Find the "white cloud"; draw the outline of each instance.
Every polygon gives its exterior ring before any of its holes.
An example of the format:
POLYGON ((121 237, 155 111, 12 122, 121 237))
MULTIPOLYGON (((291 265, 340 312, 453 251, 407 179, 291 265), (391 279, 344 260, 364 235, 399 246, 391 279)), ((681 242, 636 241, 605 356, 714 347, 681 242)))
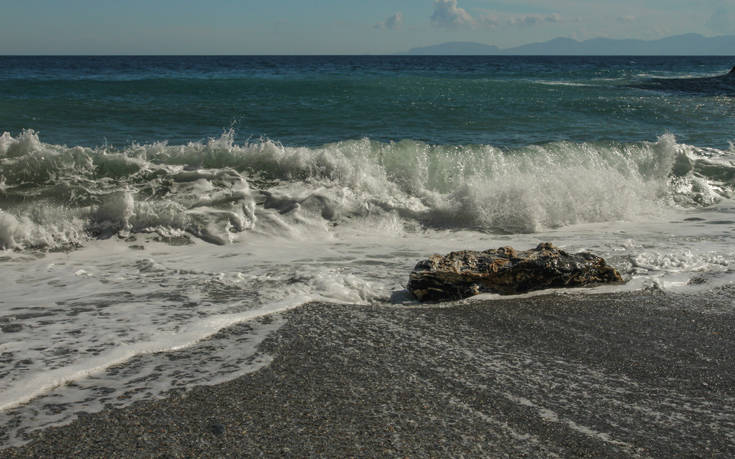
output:
POLYGON ((457 0, 434 0, 434 11, 431 17, 431 21, 434 26, 451 28, 468 27, 475 25, 476 21, 465 9, 458 7, 457 0))
POLYGON ((382 30, 396 30, 400 28, 403 22, 403 12, 397 12, 390 16, 384 21, 375 25, 374 28, 382 30))
POLYGON ((502 26, 515 27, 529 27, 544 24, 552 23, 552 24, 568 22, 576 22, 576 20, 567 20, 557 13, 552 14, 544 15, 536 14, 511 16, 505 15, 487 14, 480 17, 479 22, 483 25, 489 27, 498 27, 502 26))
POLYGON ((510 19, 508 23, 512 26, 533 26, 538 24, 547 23, 559 23, 563 21, 560 15, 555 13, 550 15, 531 15, 517 16, 510 19))

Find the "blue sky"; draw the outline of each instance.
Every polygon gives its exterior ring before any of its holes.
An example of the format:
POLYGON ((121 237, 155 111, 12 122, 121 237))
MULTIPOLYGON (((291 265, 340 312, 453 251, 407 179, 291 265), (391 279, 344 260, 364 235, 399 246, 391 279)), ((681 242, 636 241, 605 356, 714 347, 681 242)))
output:
POLYGON ((735 33, 735 0, 406 0, 207 0, 2 0, 0 19, 0 54, 359 54, 392 53, 448 41, 472 41, 508 47, 564 36, 579 39, 600 37, 653 39, 676 34, 694 32, 709 36, 735 33))

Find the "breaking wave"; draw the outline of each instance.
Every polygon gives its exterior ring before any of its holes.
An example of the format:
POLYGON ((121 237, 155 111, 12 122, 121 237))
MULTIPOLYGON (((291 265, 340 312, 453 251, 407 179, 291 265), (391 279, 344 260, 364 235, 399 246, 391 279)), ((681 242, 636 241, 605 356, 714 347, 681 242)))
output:
POLYGON ((622 143, 582 143, 558 142, 506 150, 489 145, 433 145, 411 140, 386 143, 365 139, 344 141, 316 147, 288 147, 266 138, 237 145, 232 130, 206 141, 173 146, 163 142, 121 148, 68 146, 43 143, 36 132, 28 129, 14 136, 7 132, 0 136, 0 246, 6 248, 35 248, 58 249, 83 244, 86 239, 146 232, 169 242, 188 243, 195 239, 222 245, 253 233, 293 237, 313 231, 331 231, 344 226, 377 227, 387 231, 410 231, 425 228, 469 229, 503 233, 529 233, 571 224, 634 219, 659 213, 668 206, 708 206, 732 195, 735 184, 735 153, 680 144, 670 134, 663 135, 656 142, 622 143))

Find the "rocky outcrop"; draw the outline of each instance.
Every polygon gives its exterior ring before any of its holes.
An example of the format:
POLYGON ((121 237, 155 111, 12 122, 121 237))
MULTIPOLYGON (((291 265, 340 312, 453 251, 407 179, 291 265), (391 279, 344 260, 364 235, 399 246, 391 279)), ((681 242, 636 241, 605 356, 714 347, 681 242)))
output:
POLYGON ((435 255, 418 263, 409 277, 408 289, 419 301, 441 301, 461 299, 481 293, 517 294, 539 289, 565 287, 578 287, 606 283, 619 283, 623 281, 619 273, 602 258, 586 252, 571 254, 557 248, 550 243, 541 243, 534 249, 523 251, 517 251, 510 247, 502 247, 481 252, 471 251, 463 251, 453 252, 445 256, 435 255))
POLYGON ((735 95, 735 66, 730 72, 725 74, 711 77, 689 78, 653 78, 632 86, 644 89, 683 92, 687 93, 711 95, 735 95))

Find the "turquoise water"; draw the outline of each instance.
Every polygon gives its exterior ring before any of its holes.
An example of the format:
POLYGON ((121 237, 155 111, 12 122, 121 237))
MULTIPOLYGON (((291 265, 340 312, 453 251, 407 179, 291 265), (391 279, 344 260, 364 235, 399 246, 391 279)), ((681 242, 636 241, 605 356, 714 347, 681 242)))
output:
POLYGON ((234 126, 237 140, 264 137, 292 146, 314 146, 342 140, 365 138, 384 142, 410 139, 435 144, 485 144, 508 147, 564 140, 579 142, 602 141, 636 142, 672 132, 680 142, 725 149, 732 136, 735 110, 731 94, 703 94, 640 88, 653 78, 701 77, 727 73, 735 60, 727 57, 385 57, 0 57, 0 128, 15 134, 26 128, 40 132, 44 142, 91 146, 167 141, 173 145, 217 136, 234 126))

